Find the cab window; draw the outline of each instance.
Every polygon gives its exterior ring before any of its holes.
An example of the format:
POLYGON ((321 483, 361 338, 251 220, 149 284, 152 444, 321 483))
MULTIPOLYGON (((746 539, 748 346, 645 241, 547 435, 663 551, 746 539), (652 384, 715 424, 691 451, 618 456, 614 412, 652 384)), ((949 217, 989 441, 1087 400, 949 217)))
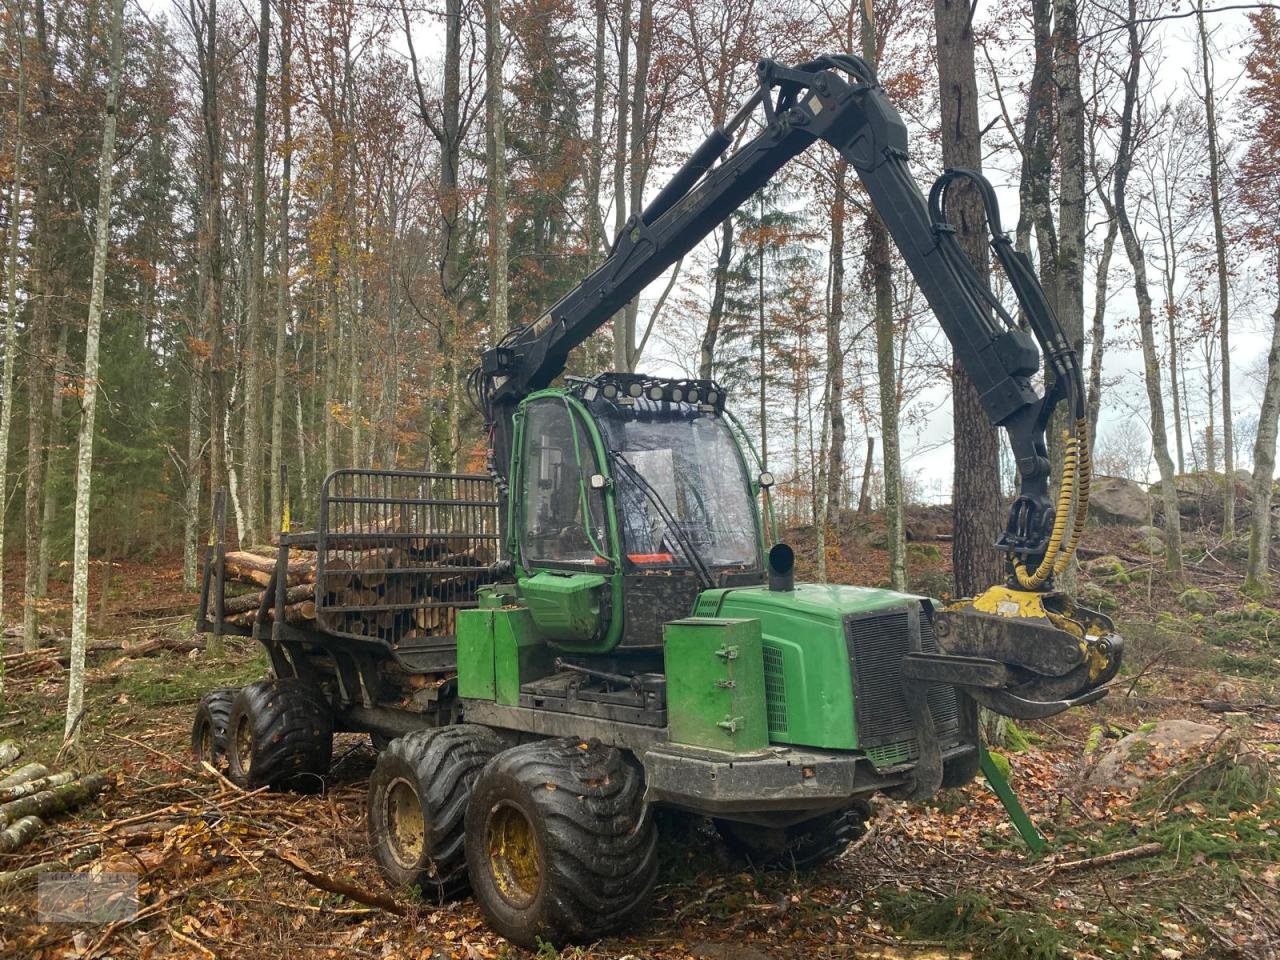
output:
POLYGON ((584 425, 563 400, 549 398, 526 405, 522 459, 524 513, 521 528, 521 555, 526 567, 537 566, 540 562, 596 565, 605 561, 607 538, 602 491, 591 487, 590 478, 600 470, 584 425))

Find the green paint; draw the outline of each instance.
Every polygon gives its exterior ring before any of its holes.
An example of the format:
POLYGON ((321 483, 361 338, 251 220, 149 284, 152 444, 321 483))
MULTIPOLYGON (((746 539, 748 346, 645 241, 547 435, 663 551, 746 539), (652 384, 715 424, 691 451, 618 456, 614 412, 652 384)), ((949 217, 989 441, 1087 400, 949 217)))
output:
POLYGON ((1001 801, 1020 836, 1032 852, 1039 853, 1047 849, 1047 844, 1022 806, 1005 775, 1000 770, 983 744, 979 742, 980 767, 993 791, 1001 801))
MULTIPOLYGON (((603 581, 607 580, 613 614, 603 628, 582 636, 575 630, 563 636, 547 634, 549 640, 577 652, 606 652, 613 649, 622 638, 624 626, 620 612, 623 608, 621 549, 621 540, 609 460, 599 427, 583 402, 562 389, 551 388, 533 393, 522 401, 513 418, 514 428, 510 472, 512 493, 525 490, 523 462, 525 411, 529 403, 550 398, 561 401, 581 423, 588 438, 599 472, 609 480, 603 492, 605 517, 608 527, 607 543, 598 545, 609 560, 609 566, 592 573, 603 581)), ((543 573, 525 562, 519 551, 519 531, 524 522, 523 513, 524 499, 523 495, 512 495, 509 500, 507 551, 514 564, 530 578, 543 573)), ((581 451, 575 449, 575 454, 581 462, 581 451)), ((580 495, 587 496, 584 488, 580 495)))
POLYGON ((596 574, 544 570, 519 580, 520 595, 538 632, 548 641, 566 644, 591 645, 599 640, 604 631, 602 623, 602 603, 609 578, 596 574))
POLYGON ((493 613, 495 696, 497 702, 506 705, 519 705, 520 684, 548 675, 553 669, 553 653, 538 632, 528 609, 523 607, 509 607, 493 613))
POLYGON ((695 616, 757 618, 761 624, 770 739, 774 742, 834 749, 858 749, 851 670, 843 623, 848 614, 900 607, 906 595, 887 590, 838 585, 798 584, 794 591, 769 591, 765 586, 704 591, 695 607, 695 616))
POLYGON ((765 705, 763 662, 759 621, 752 619, 692 618, 668 622, 663 629, 670 737, 674 742, 739 753, 760 750, 769 744, 765 705))
POLYGON ((483 608, 459 611, 457 615, 458 692, 460 697, 488 700, 493 700, 495 695, 494 624, 495 610, 483 608))

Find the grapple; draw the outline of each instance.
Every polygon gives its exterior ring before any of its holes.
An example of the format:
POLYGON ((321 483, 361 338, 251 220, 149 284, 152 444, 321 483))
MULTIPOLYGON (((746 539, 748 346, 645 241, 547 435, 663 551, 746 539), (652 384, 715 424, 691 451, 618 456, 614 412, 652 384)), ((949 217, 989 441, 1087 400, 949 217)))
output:
POLYGON ((1106 694, 1105 684, 1118 673, 1124 645, 1111 620, 1102 613, 1079 606, 1066 593, 1023 590, 995 585, 977 597, 959 600, 944 607, 935 615, 934 628, 939 648, 949 658, 960 658, 971 663, 970 682, 957 684, 979 703, 995 712, 1019 719, 1043 718, 1099 699, 1106 694))

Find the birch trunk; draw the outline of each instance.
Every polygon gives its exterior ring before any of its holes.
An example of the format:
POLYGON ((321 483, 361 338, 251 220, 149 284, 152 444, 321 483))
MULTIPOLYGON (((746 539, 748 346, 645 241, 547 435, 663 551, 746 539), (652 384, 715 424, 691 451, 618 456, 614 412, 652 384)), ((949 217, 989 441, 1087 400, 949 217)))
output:
POLYGON ((91 491, 94 429, 98 381, 98 355, 105 282, 106 258, 110 229, 113 163, 116 128, 116 106, 121 68, 121 28, 124 0, 113 0, 110 31, 110 76, 105 105, 102 145, 99 163, 99 188, 91 295, 86 334, 82 411, 78 441, 73 558, 73 586, 71 643, 67 706, 64 739, 77 740, 82 726, 80 722, 84 699, 84 673, 87 632, 89 513, 91 491))
POLYGON ((1277 303, 1273 318, 1271 345, 1268 356, 1266 381, 1254 448, 1254 466, 1252 484, 1253 519, 1250 528, 1249 550, 1245 586, 1246 591, 1258 595, 1269 592, 1269 558, 1271 543, 1271 506, 1274 494, 1277 430, 1280 413, 1280 245, 1274 250, 1277 288, 1277 303))
MULTIPOLYGON (((292 45, 291 0, 280 0, 281 55, 280 99, 282 167, 277 255, 277 279, 272 401, 270 475, 270 504, 272 529, 278 529, 287 491, 281 486, 281 466, 283 462, 286 352, 287 346, 287 330, 290 313, 290 230, 289 211, 292 165, 292 101, 291 67, 292 45)), ((301 447, 304 438, 300 432, 298 442, 301 447)))
MULTIPOLYGON (((54 376, 50 409, 51 436, 46 455, 45 477, 52 477, 60 464, 63 438, 62 421, 64 382, 70 324, 61 323, 54 363, 54 376)), ((37 582, 37 596, 42 599, 47 596, 51 557, 50 552, 50 532, 56 517, 58 507, 55 483, 46 482, 42 512, 39 564, 37 582)))
MULTIPOLYGON (((630 80, 629 67, 631 36, 631 0, 621 0, 619 13, 618 50, 618 66, 616 118, 617 131, 614 162, 614 237, 621 233, 627 217, 627 201, 626 182, 629 129, 630 80)), ((628 348, 632 334, 628 327, 628 312, 623 308, 613 318, 613 366, 616 371, 627 371, 628 348)))
POLYGON ((1161 490, 1165 513, 1166 569, 1174 580, 1181 581, 1183 574, 1181 550, 1180 518, 1173 463, 1169 451, 1158 358, 1154 338, 1154 318, 1147 277, 1145 253, 1128 214, 1126 192, 1135 149, 1140 73, 1143 52, 1137 25, 1137 0, 1129 0, 1128 43, 1129 60, 1125 76, 1121 128, 1114 173, 1114 207, 1120 234, 1133 271, 1143 353, 1146 388, 1150 407, 1152 443, 1161 478, 1161 490))
POLYGON ((827 402, 828 412, 824 412, 823 440, 826 444, 826 423, 830 422, 830 444, 825 489, 819 489, 818 496, 826 498, 826 512, 839 511, 841 499, 841 485, 845 470, 846 425, 843 409, 844 383, 844 353, 842 347, 842 334, 844 323, 844 308, 846 193, 847 162, 842 157, 834 164, 835 194, 831 214, 831 289, 826 336, 827 364, 827 402))
MULTIPOLYGON (((16 74, 14 81, 16 88, 16 114, 13 131, 13 162, 10 189, 10 217, 6 274, 6 309, 3 366, 0 370, 0 647, 3 647, 4 607, 4 586, 3 564, 5 541, 5 519, 8 494, 7 484, 13 404, 11 400, 16 379, 15 368, 17 353, 17 286, 21 213, 21 196, 24 167, 26 99, 27 85, 25 58, 25 0, 18 0, 16 22, 17 43, 15 47, 16 74)), ((0 659, 0 694, 3 694, 3 661, 0 659)))

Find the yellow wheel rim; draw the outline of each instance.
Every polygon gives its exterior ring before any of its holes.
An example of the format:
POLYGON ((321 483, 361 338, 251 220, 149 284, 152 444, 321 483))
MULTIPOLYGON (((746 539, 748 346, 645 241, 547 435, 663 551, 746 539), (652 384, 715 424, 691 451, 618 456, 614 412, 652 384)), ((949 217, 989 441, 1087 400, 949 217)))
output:
POLYGON ((487 827, 487 849, 490 871, 498 891, 508 902, 517 907, 527 907, 536 896, 540 885, 541 865, 532 823, 523 811, 511 803, 501 802, 490 811, 487 827))
POLYGON ((247 776, 250 772, 253 760, 253 731, 247 715, 240 717, 236 728, 236 751, 241 774, 247 776))
POLYGON ((415 868, 421 861, 425 844, 425 822, 416 788, 405 778, 397 778, 387 788, 385 804, 385 818, 389 850, 396 862, 407 869, 415 868))

